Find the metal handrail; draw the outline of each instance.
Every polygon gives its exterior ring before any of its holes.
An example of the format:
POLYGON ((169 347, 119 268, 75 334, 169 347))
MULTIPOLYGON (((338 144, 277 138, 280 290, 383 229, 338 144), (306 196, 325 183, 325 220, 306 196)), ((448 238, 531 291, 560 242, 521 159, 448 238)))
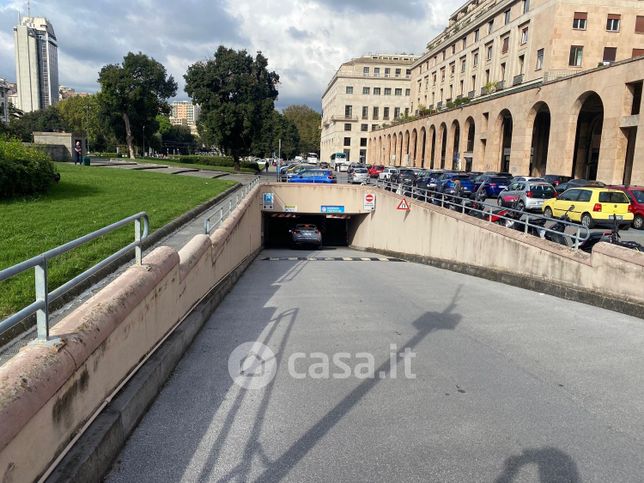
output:
POLYGON ((471 206, 475 201, 470 198, 467 198, 434 190, 419 188, 415 186, 406 186, 401 183, 395 183, 387 180, 377 179, 376 186, 384 189, 389 188, 396 191, 400 189, 404 192, 409 191, 412 198, 419 199, 415 195, 420 195, 427 204, 436 200, 440 200, 440 207, 456 207, 460 206, 463 214, 465 214, 466 209, 470 212, 476 212, 487 217, 487 221, 492 222, 492 217, 510 221, 523 225, 525 234, 530 227, 570 239, 573 245, 574 249, 578 249, 581 243, 589 239, 590 235, 590 231, 588 227, 571 222, 557 219, 556 222, 569 226, 575 229, 575 234, 570 234, 553 230, 544 226, 530 223, 530 218, 546 220, 545 222, 556 221, 550 218, 537 214, 530 214, 523 211, 512 208, 502 208, 503 210, 527 216, 527 219, 514 218, 489 211, 471 206))
POLYGON ((10 278, 32 268, 35 268, 35 284, 36 300, 31 304, 0 322, 0 334, 10 329, 27 317, 36 314, 38 339, 42 341, 49 341, 49 304, 62 296, 110 264, 134 249, 137 264, 142 264, 142 241, 149 236, 149 219, 147 213, 141 212, 124 219, 45 252, 25 261, 7 268, 0 271, 0 282, 10 278), (116 230, 132 222, 135 228, 134 241, 52 291, 48 292, 48 261, 79 246, 116 230), (143 223, 143 231, 140 230, 143 223))
POLYGON ((240 190, 229 198, 227 206, 222 208, 216 213, 204 219, 204 222, 203 226, 205 235, 208 235, 221 224, 240 203, 260 181, 261 177, 257 177, 248 184, 243 186, 240 190), (212 220, 217 214, 218 216, 217 220, 212 224, 212 220), (233 197, 235 201, 233 202, 233 197))

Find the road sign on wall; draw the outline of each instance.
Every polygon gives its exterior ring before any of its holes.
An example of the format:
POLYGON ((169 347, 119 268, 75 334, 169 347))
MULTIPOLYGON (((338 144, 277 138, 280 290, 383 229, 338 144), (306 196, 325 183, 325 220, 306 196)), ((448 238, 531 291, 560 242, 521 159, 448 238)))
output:
POLYGON ((266 210, 273 210, 274 195, 273 193, 263 193, 263 209, 266 210))
POLYGON ((368 211, 373 211, 375 208, 376 198, 375 194, 371 193, 365 193, 363 199, 363 210, 368 211))
POLYGON ((398 205, 397 208, 397 210, 404 211, 410 211, 410 206, 406 199, 402 199, 398 205))

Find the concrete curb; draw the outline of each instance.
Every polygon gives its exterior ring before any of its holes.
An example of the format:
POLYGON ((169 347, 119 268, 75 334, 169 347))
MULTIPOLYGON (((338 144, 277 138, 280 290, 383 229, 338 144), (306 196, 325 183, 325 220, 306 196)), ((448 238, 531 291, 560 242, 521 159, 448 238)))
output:
MULTIPOLYGON (((164 238, 203 213, 230 195, 241 189, 242 185, 239 183, 224 192, 194 208, 153 232, 143 242, 143 249, 146 250, 157 243, 164 238)), ((134 253, 123 256, 68 292, 49 306, 50 313, 60 308, 93 285, 113 272, 126 263, 134 259, 134 253)), ((11 340, 35 326, 35 315, 25 319, 11 329, 2 334, 0 338, 0 348, 11 341, 11 340)))
POLYGON ((426 256, 413 255, 386 250, 351 246, 351 248, 363 251, 368 251, 399 258, 412 262, 418 263, 490 280, 554 296, 560 298, 599 307, 639 318, 644 319, 644 304, 608 296, 594 291, 582 289, 573 286, 555 283, 549 280, 543 280, 518 274, 480 267, 463 263, 426 256))
POLYGON ((214 311, 262 249, 260 248, 243 262, 211 290, 202 301, 127 383, 117 396, 105 408, 92 423, 46 480, 48 482, 101 482, 111 467, 131 433, 152 403, 198 333, 214 311))

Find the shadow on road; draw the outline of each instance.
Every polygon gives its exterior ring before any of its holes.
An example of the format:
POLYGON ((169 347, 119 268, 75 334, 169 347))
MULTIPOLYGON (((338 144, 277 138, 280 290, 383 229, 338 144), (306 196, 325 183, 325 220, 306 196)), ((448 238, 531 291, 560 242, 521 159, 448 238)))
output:
POLYGON ((578 472, 577 466, 573 459, 567 454, 557 448, 549 447, 536 449, 526 449, 521 454, 510 456, 505 462, 504 471, 495 481, 495 483, 512 483, 518 476, 519 471, 524 467, 530 465, 536 465, 538 469, 540 483, 581 483, 581 479, 578 472))

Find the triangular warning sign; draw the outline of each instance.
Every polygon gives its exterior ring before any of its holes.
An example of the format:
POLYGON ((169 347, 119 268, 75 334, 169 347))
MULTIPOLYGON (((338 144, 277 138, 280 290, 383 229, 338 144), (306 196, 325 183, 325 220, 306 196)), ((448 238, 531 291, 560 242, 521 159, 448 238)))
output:
POLYGON ((409 211, 410 210, 410 206, 406 200, 407 199, 402 199, 398 206, 397 205, 397 210, 405 211, 409 211))

